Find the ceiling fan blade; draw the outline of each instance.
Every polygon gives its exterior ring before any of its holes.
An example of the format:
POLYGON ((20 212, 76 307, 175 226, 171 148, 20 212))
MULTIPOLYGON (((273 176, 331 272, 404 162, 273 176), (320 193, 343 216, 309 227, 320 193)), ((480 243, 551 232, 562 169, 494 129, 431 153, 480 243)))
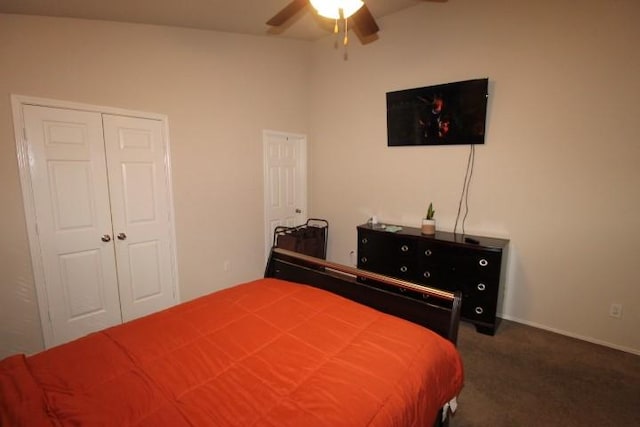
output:
POLYGON ((302 9, 309 4, 307 0, 293 0, 279 12, 267 21, 267 25, 274 26, 281 26, 287 21, 295 15, 302 9))
POLYGON ((358 33, 363 37, 367 38, 375 34, 380 30, 373 16, 365 4, 353 15, 352 15, 350 19, 352 23, 357 29, 358 33))

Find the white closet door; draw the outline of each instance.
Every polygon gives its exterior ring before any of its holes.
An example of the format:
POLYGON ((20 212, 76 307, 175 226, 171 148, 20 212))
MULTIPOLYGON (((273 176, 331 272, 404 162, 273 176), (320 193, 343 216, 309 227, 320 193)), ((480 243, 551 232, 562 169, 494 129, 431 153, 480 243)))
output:
POLYGON ((111 194, 112 214, 122 314, 124 322, 176 304, 172 255, 170 228, 169 171, 165 161, 166 157, 162 122, 158 120, 109 115, 105 114, 103 118, 109 182, 111 194))
POLYGON ((49 317, 53 332, 53 345, 59 344, 109 326, 121 323, 121 316, 114 254, 101 113, 95 113, 25 105, 23 109, 26 138, 29 144, 30 170, 40 254, 44 272, 49 317))

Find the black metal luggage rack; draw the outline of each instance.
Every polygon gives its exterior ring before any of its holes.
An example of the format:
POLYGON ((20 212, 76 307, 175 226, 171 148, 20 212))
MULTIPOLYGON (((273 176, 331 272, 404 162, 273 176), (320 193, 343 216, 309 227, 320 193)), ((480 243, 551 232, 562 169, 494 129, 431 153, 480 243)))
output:
POLYGON ((310 218, 303 224, 295 227, 277 226, 274 231, 273 247, 276 247, 293 251, 318 258, 326 259, 328 231, 328 222, 323 219, 310 218))

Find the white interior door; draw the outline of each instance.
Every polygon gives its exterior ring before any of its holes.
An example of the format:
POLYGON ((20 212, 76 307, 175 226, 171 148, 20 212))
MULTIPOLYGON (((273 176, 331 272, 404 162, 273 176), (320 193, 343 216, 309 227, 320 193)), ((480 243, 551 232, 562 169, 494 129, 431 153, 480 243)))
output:
POLYGON ((307 218, 307 175, 306 136, 300 135, 269 131, 265 131, 263 137, 264 175, 265 237, 265 253, 268 257, 273 241, 273 232, 277 226, 295 226, 304 223, 307 218))
POLYGON ((164 163, 166 156, 163 132, 163 123, 159 120, 136 118, 105 114, 103 118, 111 201, 119 286, 123 320, 127 321, 176 304, 174 281, 171 258, 172 249, 170 203, 168 198, 169 190, 168 169, 164 163))
POLYGON ((122 323, 114 253, 101 114, 27 105, 23 109, 25 136, 29 145, 30 173, 41 262, 44 271, 49 320, 51 324, 53 346, 109 326, 122 323))
POLYGON ((178 302, 178 282, 166 117, 161 115, 12 95, 18 159, 35 282, 45 344, 47 348, 170 306, 178 302))

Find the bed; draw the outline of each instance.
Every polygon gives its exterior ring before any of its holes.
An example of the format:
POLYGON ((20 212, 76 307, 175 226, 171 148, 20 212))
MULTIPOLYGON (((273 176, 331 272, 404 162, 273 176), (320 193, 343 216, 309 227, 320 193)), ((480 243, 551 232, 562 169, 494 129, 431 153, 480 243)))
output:
POLYGON ((219 291, 119 326, 113 327, 31 356, 15 355, 0 361, 0 426, 9 426, 259 426, 370 426, 401 427, 438 425, 463 386, 463 369, 455 344, 459 319, 460 296, 397 280, 284 250, 273 248, 263 278, 219 291), (424 294, 424 303, 378 287, 375 283, 424 294), (368 285, 357 281, 366 275, 368 285))

